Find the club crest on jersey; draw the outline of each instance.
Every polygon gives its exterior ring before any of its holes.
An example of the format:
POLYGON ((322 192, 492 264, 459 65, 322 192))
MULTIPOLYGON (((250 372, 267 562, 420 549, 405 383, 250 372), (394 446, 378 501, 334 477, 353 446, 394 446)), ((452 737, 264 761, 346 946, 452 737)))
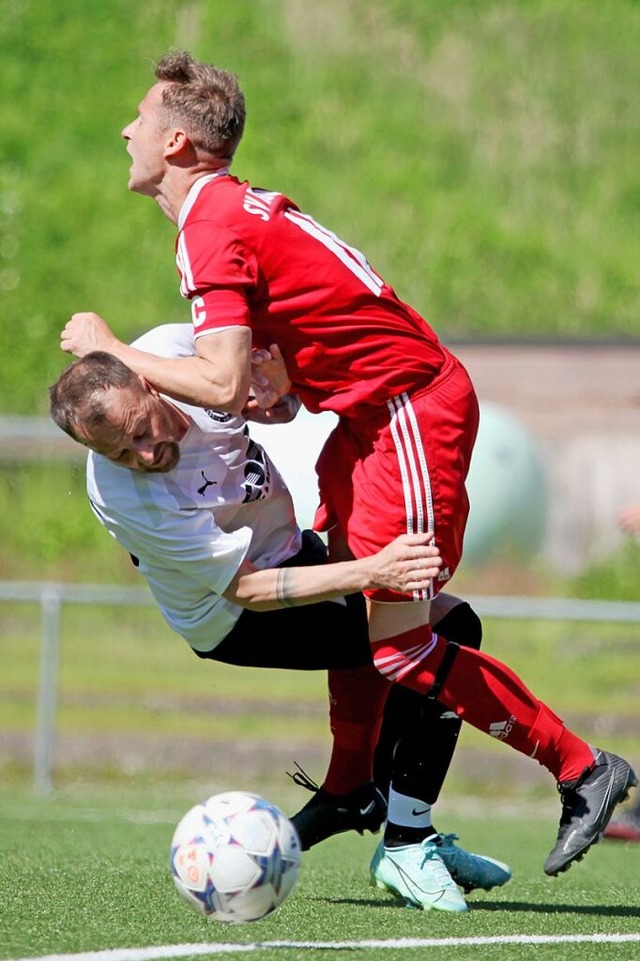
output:
POLYGON ((233 415, 229 413, 207 408, 205 412, 208 417, 218 423, 227 423, 231 419, 233 415))

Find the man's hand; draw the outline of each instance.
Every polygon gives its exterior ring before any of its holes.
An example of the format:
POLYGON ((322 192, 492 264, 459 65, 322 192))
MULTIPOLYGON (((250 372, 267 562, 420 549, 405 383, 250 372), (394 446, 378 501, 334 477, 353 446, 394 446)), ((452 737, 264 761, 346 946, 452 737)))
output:
POLYGON ((433 532, 422 534, 409 534, 401 535, 376 554, 366 560, 372 564, 370 575, 372 588, 384 588, 404 593, 428 589, 431 580, 437 577, 442 565, 442 558, 438 547, 433 544, 433 532))
POLYGON ((256 348, 252 350, 251 367, 251 392, 257 404, 264 409, 273 407, 280 398, 291 391, 291 382, 288 375, 282 354, 277 344, 272 344, 269 349, 256 348))
POLYGON ((120 343, 106 323, 100 316, 93 312, 80 312, 72 315, 61 334, 60 346, 62 350, 81 358, 93 351, 103 351, 114 353, 113 348, 120 343))
POLYGON ((297 395, 285 394, 269 408, 263 408, 254 397, 250 396, 242 412, 242 416, 248 421, 261 424, 285 424, 291 422, 299 411, 301 404, 297 395))

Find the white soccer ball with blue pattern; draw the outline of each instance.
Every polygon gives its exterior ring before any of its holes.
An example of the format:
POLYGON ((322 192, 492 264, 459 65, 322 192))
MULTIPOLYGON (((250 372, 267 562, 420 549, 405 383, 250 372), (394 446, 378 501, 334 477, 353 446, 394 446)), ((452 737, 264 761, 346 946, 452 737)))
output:
POLYGON ((190 905, 210 919, 235 924, 260 920, 280 907, 296 885, 300 866, 300 842, 293 824, 276 806, 255 794, 237 791, 215 795, 190 809, 176 826, 171 847, 170 866, 177 889, 190 905))

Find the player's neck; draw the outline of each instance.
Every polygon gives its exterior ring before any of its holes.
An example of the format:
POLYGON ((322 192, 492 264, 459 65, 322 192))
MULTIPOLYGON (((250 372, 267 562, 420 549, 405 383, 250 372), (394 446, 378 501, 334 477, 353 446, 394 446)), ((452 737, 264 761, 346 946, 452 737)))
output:
POLYGON ((215 167, 210 160, 207 164, 203 162, 188 168, 182 168, 178 166, 170 167, 155 198, 156 202, 163 212, 174 224, 178 225, 180 214, 186 199, 195 183, 204 177, 219 176, 227 172, 227 165, 217 161, 215 167))

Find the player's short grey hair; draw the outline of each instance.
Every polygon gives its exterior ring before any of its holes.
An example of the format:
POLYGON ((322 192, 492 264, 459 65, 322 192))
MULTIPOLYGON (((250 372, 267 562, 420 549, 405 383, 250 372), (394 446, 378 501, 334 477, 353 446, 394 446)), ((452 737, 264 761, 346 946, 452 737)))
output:
POLYGON ((114 355, 101 351, 95 351, 71 363, 49 389, 50 413, 53 420, 61 429, 75 440, 82 442, 79 433, 96 424, 103 422, 106 416, 105 400, 107 392, 114 388, 144 389, 139 376, 114 355))

